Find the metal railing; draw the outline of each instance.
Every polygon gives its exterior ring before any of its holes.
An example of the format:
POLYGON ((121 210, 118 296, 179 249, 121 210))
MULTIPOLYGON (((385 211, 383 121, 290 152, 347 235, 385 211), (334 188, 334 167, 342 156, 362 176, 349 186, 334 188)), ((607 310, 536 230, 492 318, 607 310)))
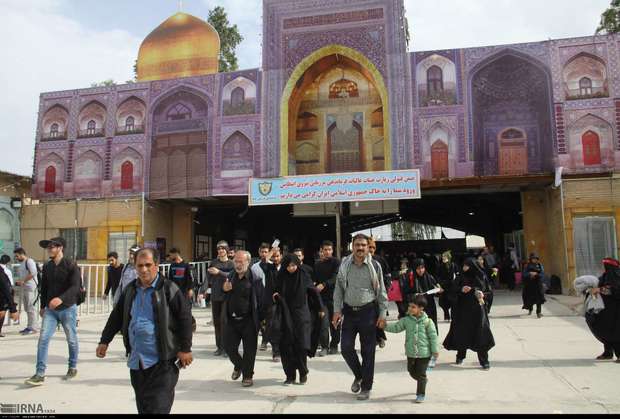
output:
MULTIPOLYGON (((86 299, 78 308, 78 316, 88 316, 109 314, 112 310, 113 306, 113 296, 111 293, 104 299, 104 293, 107 281, 107 264, 78 264, 81 272, 82 283, 86 291, 86 299)), ((197 301, 197 292, 207 279, 207 270, 210 262, 190 262, 195 286, 194 302, 197 301)), ((19 313, 22 309, 21 287, 14 287, 15 293, 14 298, 17 304, 19 313)), ((161 264, 159 267, 162 274, 167 277, 170 269, 170 264, 161 264)), ((39 297, 36 304, 36 311, 38 316, 41 302, 39 297)), ((20 314, 20 322, 24 322, 26 313, 20 314)), ((16 324, 9 320, 4 321, 9 324, 16 324)), ((40 317, 38 320, 40 325, 40 317)))
POLYGON ((117 127, 116 132, 117 135, 140 134, 141 134, 145 132, 145 128, 143 124, 138 124, 140 125, 126 126, 121 126, 117 127))

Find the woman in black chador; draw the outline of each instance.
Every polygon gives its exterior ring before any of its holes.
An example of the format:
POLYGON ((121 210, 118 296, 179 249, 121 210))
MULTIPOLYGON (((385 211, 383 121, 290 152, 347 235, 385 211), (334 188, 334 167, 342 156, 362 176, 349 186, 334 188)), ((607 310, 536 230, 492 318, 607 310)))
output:
POLYGON ((308 375, 307 356, 314 356, 318 343, 321 324, 320 319, 326 314, 320 296, 314 286, 311 278, 301 268, 301 262, 295 254, 289 254, 282 260, 282 267, 278 274, 275 284, 273 298, 276 305, 276 310, 273 321, 274 339, 280 343, 281 360, 286 377, 284 384, 295 384, 297 370, 299 373, 299 384, 306 384, 308 375))
POLYGON ((542 317, 542 305, 546 302, 543 285, 544 269, 542 264, 540 263, 539 258, 535 253, 532 253, 522 275, 523 289, 522 293, 523 305, 523 310, 528 310, 530 316, 533 310, 533 306, 536 305, 536 311, 538 319, 542 317))
MULTIPOLYGON (((423 294, 436 288, 440 288, 438 281, 431 274, 427 272, 424 260, 420 258, 414 261, 414 269, 408 278, 405 279, 403 297, 411 295, 423 294)), ((435 298, 438 294, 427 296, 427 305, 424 312, 432 319, 438 332, 437 309, 435 298)))
POLYGON ((444 313, 444 320, 451 321, 451 311, 456 304, 457 296, 456 282, 458 270, 457 265, 452 260, 451 251, 447 251, 442 254, 442 261, 438 268, 438 279, 440 286, 444 289, 444 293, 439 298, 439 304, 444 313))
POLYGON ((615 353, 617 363, 620 363, 620 261, 611 258, 603 259, 603 263, 605 271, 599 279, 599 287, 590 290, 593 295, 602 295, 603 301, 605 308, 597 314, 590 312, 586 312, 586 321, 590 329, 595 337, 604 344, 604 353, 597 357, 598 360, 612 359, 615 353))
POLYGON ((489 295, 490 287, 480 272, 475 266, 474 258, 469 258, 464 263, 462 271, 457 280, 457 302, 454 308, 449 332, 442 345, 448 350, 457 350, 456 364, 462 364, 468 349, 477 352, 479 361, 483 369, 488 370, 490 366, 487 352, 496 345, 491 331, 485 302, 485 298, 489 295))

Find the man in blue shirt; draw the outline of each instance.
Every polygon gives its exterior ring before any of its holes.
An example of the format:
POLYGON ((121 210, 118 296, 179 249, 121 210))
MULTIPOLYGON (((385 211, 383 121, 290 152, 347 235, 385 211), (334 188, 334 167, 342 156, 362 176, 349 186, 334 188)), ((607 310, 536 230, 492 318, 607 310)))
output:
POLYGON ((123 292, 108 320, 96 352, 97 357, 104 358, 109 344, 122 328, 125 347, 129 355, 127 363, 130 370, 131 382, 135 391, 137 408, 139 413, 169 414, 174 400, 174 393, 179 374, 179 367, 184 368, 190 365, 193 360, 191 351, 192 337, 191 311, 187 298, 177 285, 159 276, 158 254, 154 249, 145 248, 139 250, 136 255, 136 268, 139 278, 129 285, 123 292))

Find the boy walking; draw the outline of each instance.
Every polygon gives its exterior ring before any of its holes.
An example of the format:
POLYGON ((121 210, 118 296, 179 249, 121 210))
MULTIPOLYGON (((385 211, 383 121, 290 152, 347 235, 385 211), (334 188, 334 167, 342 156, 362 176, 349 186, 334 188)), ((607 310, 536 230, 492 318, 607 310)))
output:
POLYGON ((431 360, 431 354, 434 359, 438 359, 438 338, 436 329, 433 322, 424 311, 427 305, 427 299, 422 295, 410 296, 407 316, 401 318, 398 322, 387 325, 385 331, 391 333, 399 333, 405 330, 406 334, 405 346, 408 364, 408 371, 412 378, 417 381, 417 391, 415 403, 422 403, 425 399, 427 380, 427 369, 431 360))

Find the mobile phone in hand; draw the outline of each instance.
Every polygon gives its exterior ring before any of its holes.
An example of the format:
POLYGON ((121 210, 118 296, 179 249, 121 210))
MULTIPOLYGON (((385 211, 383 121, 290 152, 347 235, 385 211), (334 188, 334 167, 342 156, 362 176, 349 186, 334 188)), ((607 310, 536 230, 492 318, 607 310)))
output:
POLYGON ((279 246, 280 242, 280 240, 279 239, 275 239, 274 242, 273 242, 271 247, 273 248, 277 248, 279 246))
POLYGON ((175 365, 176 365, 178 369, 182 369, 183 368, 181 363, 180 359, 178 359, 175 361, 175 365))

